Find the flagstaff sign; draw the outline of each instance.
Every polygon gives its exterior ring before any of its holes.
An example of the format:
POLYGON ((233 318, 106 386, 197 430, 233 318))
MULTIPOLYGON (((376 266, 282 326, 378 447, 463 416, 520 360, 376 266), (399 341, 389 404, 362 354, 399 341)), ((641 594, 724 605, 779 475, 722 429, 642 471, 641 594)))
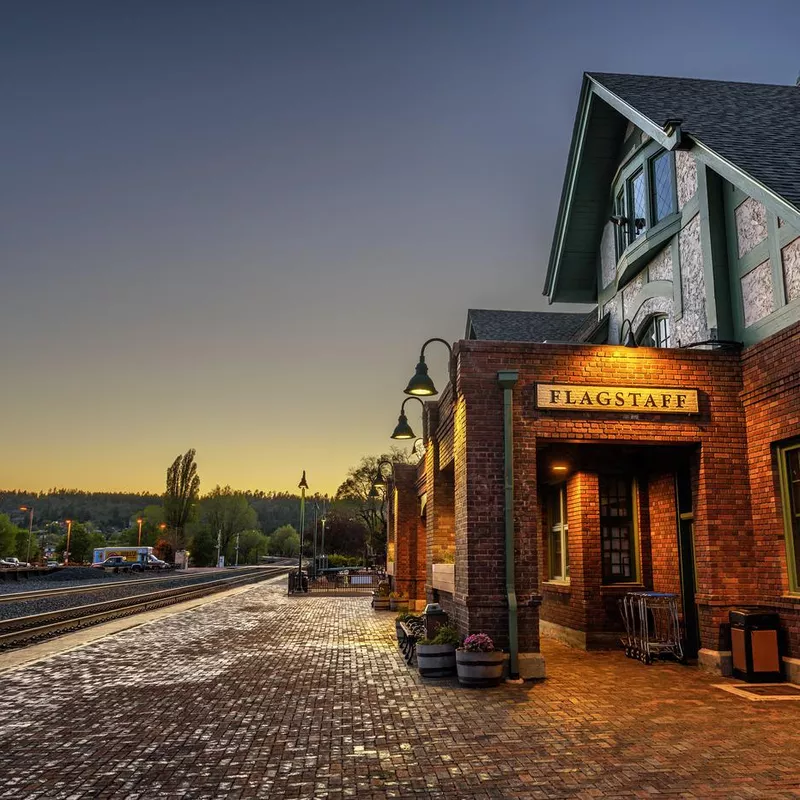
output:
POLYGON ((576 385, 570 384, 551 384, 537 383, 536 388, 536 407, 543 410, 600 411, 604 412, 694 414, 699 413, 697 390, 691 389, 576 385))

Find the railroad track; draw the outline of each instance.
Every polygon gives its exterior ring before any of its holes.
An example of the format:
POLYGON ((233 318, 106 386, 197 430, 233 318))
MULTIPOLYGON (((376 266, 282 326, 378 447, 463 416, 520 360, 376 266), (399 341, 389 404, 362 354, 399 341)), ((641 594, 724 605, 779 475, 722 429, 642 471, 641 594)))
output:
MULTIPOLYGON (((124 586, 139 586, 143 584, 155 582, 196 579, 200 573, 169 574, 157 573, 151 577, 110 581, 99 583, 78 583, 74 586, 18 592, 11 592, 0 594, 0 604, 20 602, 28 600, 66 596, 73 594, 90 593, 114 589, 124 586)), ((245 574, 245 569, 239 568, 239 575, 245 574)), ((247 572, 246 574, 251 574, 255 569, 247 572)), ((258 569, 265 569, 269 567, 259 567, 258 569)))
POLYGON ((244 584, 280 576, 288 571, 289 566, 262 567, 257 571, 228 576, 217 580, 166 589, 146 594, 106 601, 4 620, 0 620, 0 649, 20 646, 111 620, 136 614, 222 591, 244 584))

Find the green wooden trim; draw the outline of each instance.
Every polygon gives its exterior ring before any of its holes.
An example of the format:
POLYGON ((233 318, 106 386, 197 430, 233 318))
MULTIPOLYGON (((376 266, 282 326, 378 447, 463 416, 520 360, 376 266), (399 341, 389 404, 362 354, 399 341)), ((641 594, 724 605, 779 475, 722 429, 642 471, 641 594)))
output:
MULTIPOLYGON (((742 331, 736 337, 747 346, 753 345, 795 323, 800 321, 800 298, 797 298, 771 314, 766 316, 757 322, 746 328, 742 325, 742 331)), ((741 292, 737 292, 740 298, 741 292)))
MULTIPOLYGON (((627 319, 633 321, 644 303, 653 298, 661 297, 672 299, 673 295, 673 286, 671 281, 661 280, 647 282, 637 294, 632 303, 630 309, 625 309, 625 315, 627 319)), ((664 313, 662 312, 653 312, 656 313, 664 313)))
POLYGON ((706 315, 709 331, 715 331, 718 337, 725 340, 733 339, 734 324, 730 299, 730 283, 727 253, 725 207, 722 179, 705 165, 701 164, 697 166, 698 174, 698 192, 700 207, 700 235, 706 298, 706 315))
POLYGON ((675 321, 680 320, 683 315, 683 305, 682 282, 680 258, 680 238, 678 234, 673 239, 671 243, 673 274, 673 317, 675 321))
POLYGON ((669 149, 670 139, 662 128, 609 90, 590 76, 588 76, 591 83, 592 92, 598 96, 657 142, 665 149, 669 149))
POLYGON ((586 75, 583 82, 579 104, 573 129, 573 134, 567 161, 568 169, 562 190, 553 243, 543 293, 548 296, 549 303, 553 302, 553 293, 557 280, 558 267, 561 261, 567 230, 566 222, 569 217, 581 162, 586 130, 590 114, 592 97, 591 83, 586 75))
POLYGON ((777 448, 777 454, 781 495, 781 504, 783 516, 787 563, 790 591, 795 592, 800 591, 800 580, 798 575, 793 530, 791 519, 791 511, 790 490, 786 465, 786 456, 789 451, 800 448, 800 442, 777 448))
POLYGON ((691 199, 684 205, 680 212, 681 214, 681 228, 685 227, 699 212, 700 205, 699 200, 699 193, 697 190, 691 199))
POLYGON ((771 266, 773 299, 773 312, 786 305, 786 297, 778 223, 776 214, 767 211, 767 219, 768 235, 767 239, 771 266))
MULTIPOLYGON (((747 274, 771 257, 771 244, 769 234, 765 239, 748 252, 739 258, 737 257, 738 251, 734 251, 731 261, 734 266, 732 271, 735 276, 740 278, 747 274)), ((736 230, 734 228, 734 243, 738 246, 736 230)))
POLYGON ((800 210, 793 205, 729 161, 723 158, 701 141, 695 140, 695 146, 692 151, 696 159, 710 167, 716 172, 735 186, 739 187, 751 196, 763 203, 774 211, 786 222, 800 229, 800 210))
POLYGON ((681 225, 681 214, 675 213, 665 218, 654 227, 646 231, 635 242, 631 243, 622 255, 617 264, 617 274, 616 289, 620 289, 639 273, 646 263, 656 255, 658 251, 664 247, 669 239, 680 231, 681 225))

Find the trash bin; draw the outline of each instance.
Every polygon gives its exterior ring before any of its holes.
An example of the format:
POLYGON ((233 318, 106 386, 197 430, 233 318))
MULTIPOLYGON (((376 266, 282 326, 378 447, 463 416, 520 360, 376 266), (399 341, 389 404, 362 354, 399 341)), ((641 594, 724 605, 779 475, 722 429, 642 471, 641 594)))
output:
POLYGON ((778 642, 779 618, 777 613, 769 612, 756 608, 736 608, 729 612, 731 631, 733 675, 748 682, 778 682, 783 680, 778 642))

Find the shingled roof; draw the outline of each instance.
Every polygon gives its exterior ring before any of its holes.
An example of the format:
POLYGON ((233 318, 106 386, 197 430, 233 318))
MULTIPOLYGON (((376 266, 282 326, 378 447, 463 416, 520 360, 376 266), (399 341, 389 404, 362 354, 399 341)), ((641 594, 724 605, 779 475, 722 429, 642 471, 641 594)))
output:
POLYGON ((697 160, 772 209, 792 226, 800 227, 800 86, 770 85, 695 79, 601 73, 585 73, 572 136, 572 140, 543 293, 553 302, 597 302, 597 251, 610 211, 609 187, 619 166, 620 148, 628 122, 634 124, 667 150, 689 149, 697 160))
POLYGON ((596 324, 597 320, 597 313, 594 309, 589 315, 582 313, 544 312, 471 309, 468 312, 466 338, 485 340, 527 342, 562 341, 578 341, 577 335, 589 320, 596 324))
POLYGON ((592 72, 588 75, 661 128, 668 119, 681 119, 683 131, 744 171, 800 209, 800 87, 793 85, 775 85, 592 72))

